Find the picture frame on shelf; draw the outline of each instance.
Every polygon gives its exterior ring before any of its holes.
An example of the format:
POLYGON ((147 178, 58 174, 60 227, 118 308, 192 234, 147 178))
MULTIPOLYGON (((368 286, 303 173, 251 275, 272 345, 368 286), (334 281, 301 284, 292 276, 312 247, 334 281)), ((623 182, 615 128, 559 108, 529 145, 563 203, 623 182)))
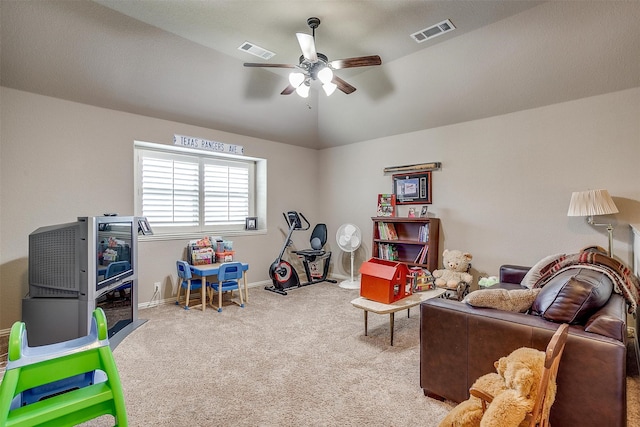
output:
POLYGON ((412 204, 432 204, 431 177, 431 171, 424 172, 401 174, 396 174, 392 176, 393 182, 393 193, 395 196, 397 205, 412 204))
POLYGON ((422 218, 424 218, 428 217, 428 205, 423 205, 420 211, 419 217, 422 218))
POLYGON ((246 217, 245 225, 245 229, 248 230, 257 230, 257 217, 246 217))
POLYGON ((396 202, 395 194, 378 194, 377 216, 384 217, 394 217, 396 214, 395 210, 396 202))

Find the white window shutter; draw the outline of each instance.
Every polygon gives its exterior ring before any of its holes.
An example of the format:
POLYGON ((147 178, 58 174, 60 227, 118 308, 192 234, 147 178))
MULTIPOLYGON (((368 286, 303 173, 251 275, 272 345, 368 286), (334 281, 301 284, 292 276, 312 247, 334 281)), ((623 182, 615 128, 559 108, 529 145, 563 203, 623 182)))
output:
POLYGON ((145 156, 142 160, 142 214, 153 224, 159 226, 197 226, 199 222, 199 180, 198 163, 157 158, 145 156))
POLYGON ((204 208, 205 225, 244 223, 246 217, 249 216, 249 172, 246 166, 234 166, 206 163, 204 170, 204 208))
POLYGON ((216 232, 216 230, 237 230, 244 229, 245 219, 253 214, 254 194, 254 180, 255 161, 232 160, 208 155, 194 155, 173 152, 170 150, 138 148, 139 166, 137 174, 139 192, 136 205, 142 215, 148 219, 152 227, 157 229, 164 228, 166 233, 185 232, 216 232))

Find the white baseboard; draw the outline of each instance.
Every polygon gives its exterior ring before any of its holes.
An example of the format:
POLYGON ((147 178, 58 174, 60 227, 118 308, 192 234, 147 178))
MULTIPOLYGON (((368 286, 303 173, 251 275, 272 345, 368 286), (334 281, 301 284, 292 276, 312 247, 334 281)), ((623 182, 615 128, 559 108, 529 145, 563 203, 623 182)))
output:
MULTIPOLYGON (((175 304, 175 297, 158 300, 154 300, 138 304, 138 309, 141 310, 157 307, 161 305, 170 304, 175 304)), ((260 287, 269 286, 273 283, 269 280, 254 282, 247 284, 248 289, 260 287)), ((350 279, 350 277, 339 275, 334 274, 329 277, 339 281, 342 280, 346 280, 350 279)), ((0 330, 0 337, 9 336, 11 328, 0 330)))
MULTIPOLYGON (((138 304, 138 310, 142 310, 168 304, 171 305, 175 304, 175 296, 170 297, 172 298, 167 298, 159 300, 155 299, 151 301, 138 304)), ((248 289, 266 286, 270 285, 273 282, 269 281, 261 281, 257 282, 252 282, 247 284, 248 289)))

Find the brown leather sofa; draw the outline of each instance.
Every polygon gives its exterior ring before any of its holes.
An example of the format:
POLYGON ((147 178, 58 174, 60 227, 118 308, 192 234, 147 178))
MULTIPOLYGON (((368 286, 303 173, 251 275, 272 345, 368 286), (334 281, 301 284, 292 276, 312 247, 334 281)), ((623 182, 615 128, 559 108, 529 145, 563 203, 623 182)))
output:
MULTIPOLYGON (((559 325, 536 315, 485 308, 475 308, 464 302, 441 299, 430 299, 420 304, 420 384, 426 396, 449 400, 457 403, 468 399, 470 386, 479 376, 495 371, 494 361, 520 347, 530 347, 544 350, 559 325)), ((626 304, 622 296, 613 293, 602 308, 592 315, 585 324, 570 325, 568 338, 558 373, 556 400, 551 409, 550 424, 559 427, 588 426, 599 427, 626 426, 627 415, 626 394, 626 304), (584 331, 586 323, 595 326, 590 329, 604 334, 584 331)), ((501 266, 500 283, 496 286, 509 289, 520 288, 520 283, 529 268, 518 266, 501 266)))

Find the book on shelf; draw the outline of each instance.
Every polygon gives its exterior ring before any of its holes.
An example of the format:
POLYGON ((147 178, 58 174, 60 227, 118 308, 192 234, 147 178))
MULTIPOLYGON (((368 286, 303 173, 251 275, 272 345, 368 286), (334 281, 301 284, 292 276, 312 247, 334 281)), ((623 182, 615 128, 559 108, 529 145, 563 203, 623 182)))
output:
POLYGON ((393 223, 385 223, 386 227, 387 227, 388 237, 389 240, 398 240, 398 236, 394 225, 393 223))
POLYGON ((377 216, 382 217, 394 217, 396 208, 396 194, 378 194, 377 216))
POLYGON ((420 264, 424 264, 425 263, 428 252, 428 245, 424 245, 420 250, 414 260, 414 263, 420 264))
POLYGON ((398 236, 395 227, 393 223, 378 222, 377 225, 378 226, 379 238, 385 240, 398 240, 398 236))
POLYGON ((420 225, 418 239, 421 242, 428 242, 429 236, 429 224, 425 224, 421 226, 420 225))
POLYGON ((398 258, 398 254, 397 249, 395 245, 391 244, 380 243, 378 246, 378 258, 383 260, 396 261, 398 258))

